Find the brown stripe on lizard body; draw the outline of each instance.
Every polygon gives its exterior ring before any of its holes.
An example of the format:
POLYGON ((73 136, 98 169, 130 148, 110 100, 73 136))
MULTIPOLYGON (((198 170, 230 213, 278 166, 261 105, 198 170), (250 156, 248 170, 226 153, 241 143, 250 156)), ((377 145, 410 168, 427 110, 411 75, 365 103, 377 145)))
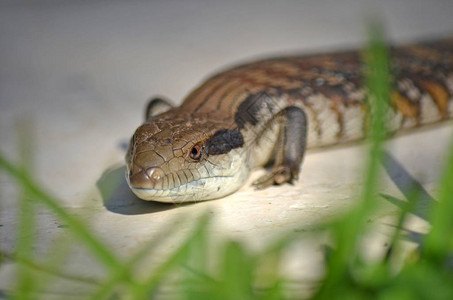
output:
POLYGON ((418 123, 419 109, 420 111, 419 106, 416 102, 412 101, 405 96, 400 92, 396 91, 394 91, 391 95, 391 103, 394 104, 398 112, 400 112, 404 118, 413 118, 417 120, 418 123))
MULTIPOLYGON (((200 109, 205 105, 207 101, 211 99, 210 96, 220 87, 225 84, 225 81, 220 78, 215 78, 208 81, 204 86, 200 87, 190 94, 186 99, 181 105, 182 108, 189 112, 196 112, 200 109)), ((210 105, 210 103, 207 104, 210 105)))
POLYGON ((243 83, 238 80, 233 79, 228 80, 225 84, 221 85, 216 89, 214 89, 209 95, 209 99, 221 99, 221 101, 205 101, 197 108, 196 113, 206 113, 215 114, 219 111, 220 105, 226 101, 226 97, 231 91, 235 89, 243 83))
POLYGON ((437 82, 431 81, 423 81, 419 82, 420 87, 421 86, 427 91, 437 106, 440 116, 442 120, 448 117, 448 106, 449 98, 450 96, 446 87, 441 84, 437 82))

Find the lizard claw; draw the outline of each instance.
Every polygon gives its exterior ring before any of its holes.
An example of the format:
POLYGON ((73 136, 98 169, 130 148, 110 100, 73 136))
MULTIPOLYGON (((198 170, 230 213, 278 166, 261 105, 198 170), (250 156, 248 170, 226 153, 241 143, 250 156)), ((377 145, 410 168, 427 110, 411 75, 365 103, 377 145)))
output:
POLYGON ((280 166, 275 168, 268 173, 262 176, 253 182, 252 185, 257 189, 263 189, 275 184, 275 185, 279 185, 289 181, 289 183, 295 178, 292 173, 290 168, 286 166, 280 166))

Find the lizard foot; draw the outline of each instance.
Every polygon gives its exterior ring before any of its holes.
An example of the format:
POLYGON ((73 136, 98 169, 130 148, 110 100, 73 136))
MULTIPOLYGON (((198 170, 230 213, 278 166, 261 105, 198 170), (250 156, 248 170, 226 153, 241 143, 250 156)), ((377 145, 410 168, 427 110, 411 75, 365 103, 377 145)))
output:
POLYGON ((281 165, 273 169, 268 173, 257 179, 251 184, 257 189, 263 189, 275 184, 275 185, 279 185, 286 182, 291 183, 293 179, 297 179, 297 174, 295 177, 290 167, 281 165))

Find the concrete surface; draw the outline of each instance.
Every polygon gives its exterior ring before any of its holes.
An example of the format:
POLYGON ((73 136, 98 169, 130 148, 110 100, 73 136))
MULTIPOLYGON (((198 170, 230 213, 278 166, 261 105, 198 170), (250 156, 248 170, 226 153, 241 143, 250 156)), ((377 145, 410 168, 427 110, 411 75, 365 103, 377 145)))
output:
MULTIPOLYGON (((144 202, 133 197, 125 185, 122 168, 124 151, 121 147, 141 121, 146 100, 153 95, 163 95, 178 102, 193 88, 209 75, 226 66, 253 58, 278 54, 342 48, 363 44, 365 33, 364 20, 376 13, 385 20, 386 30, 391 40, 402 42, 451 34, 453 27, 453 2, 449 0, 425 1, 361 1, 357 0, 325 1, 198 1, 4 1, 0 3, 0 151, 10 159, 17 159, 17 124, 31 124, 34 141, 35 174, 44 188, 52 192, 71 213, 90 222, 95 230, 119 256, 126 257, 164 230, 177 225, 176 237, 160 246, 152 265, 176 246, 195 218, 207 211, 214 215, 212 236, 228 236, 245 241, 254 249, 259 249, 278 234, 293 231, 309 231, 340 213, 352 205, 361 185, 361 158, 365 157, 366 145, 360 144, 309 152, 306 157, 301 178, 295 186, 273 187, 263 191, 255 191, 247 185, 237 193, 223 199, 188 205, 168 205, 144 202), (105 187, 111 180, 119 182, 113 191, 108 192, 105 187)), ((399 169, 384 178, 382 192, 404 199, 400 182, 411 178, 422 184, 428 194, 435 195, 436 183, 453 130, 451 122, 440 126, 397 137, 388 142, 388 152, 399 164, 399 169)), ((14 252, 17 217, 17 194, 10 178, 0 174, 0 249, 8 253, 14 252)), ((322 263, 317 242, 308 242, 297 249, 303 254, 289 260, 287 273, 290 278, 302 278, 310 282, 322 275, 322 263)), ((39 210, 36 232, 38 253, 44 254, 56 239, 65 239, 65 226, 47 210, 39 210)), ((102 278, 103 270, 82 247, 73 246, 64 268, 69 273, 96 279, 102 278)), ((383 201, 383 207, 373 219, 380 229, 369 238, 370 253, 381 252, 397 208, 383 201)), ((57 298, 63 290, 66 298, 77 297, 89 292, 93 287, 61 278, 42 293, 57 298)), ((14 277, 15 263, 4 263, 0 268, 0 290, 9 291, 14 277)), ((427 225, 414 217, 408 224, 414 231, 426 231, 427 225)), ((260 176, 257 170, 252 178, 260 176)))

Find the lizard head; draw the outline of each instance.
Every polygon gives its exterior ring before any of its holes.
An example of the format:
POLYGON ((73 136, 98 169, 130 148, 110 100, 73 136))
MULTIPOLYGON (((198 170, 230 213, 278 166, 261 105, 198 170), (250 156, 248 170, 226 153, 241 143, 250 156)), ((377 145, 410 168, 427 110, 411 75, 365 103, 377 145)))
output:
POLYGON ((250 172, 250 167, 248 163, 247 152, 244 148, 244 140, 238 128, 230 128, 220 121, 215 121, 205 116, 191 115, 173 111, 156 116, 140 126, 135 132, 130 142, 126 158, 126 179, 132 191, 141 199, 154 201, 175 203, 215 199, 229 194, 237 190, 244 183, 250 172))

